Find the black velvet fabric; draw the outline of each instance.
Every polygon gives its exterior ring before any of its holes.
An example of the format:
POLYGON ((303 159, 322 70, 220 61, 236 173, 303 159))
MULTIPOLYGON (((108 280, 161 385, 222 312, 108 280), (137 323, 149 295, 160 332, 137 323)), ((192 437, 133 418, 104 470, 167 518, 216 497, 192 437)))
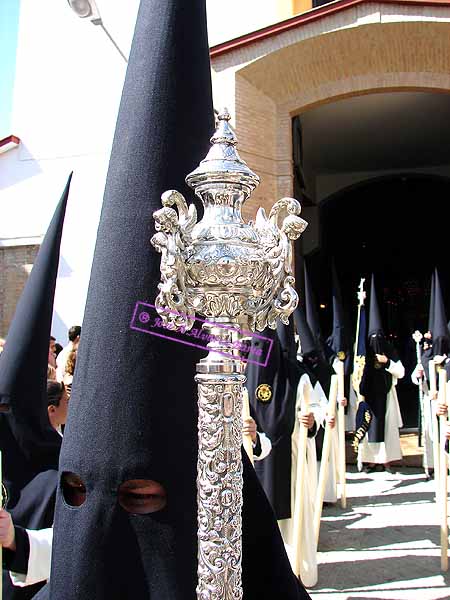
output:
POLYGON ((24 528, 15 526, 15 531, 16 551, 12 552, 3 548, 3 597, 12 600, 29 600, 35 597, 35 594, 43 587, 43 583, 37 584, 23 588, 19 587, 13 585, 10 576, 9 571, 25 574, 28 568, 28 563, 30 548, 28 535, 24 528))
POLYGON ((371 284, 368 331, 368 341, 366 346, 365 365, 360 385, 360 392, 364 397, 372 413, 372 419, 368 433, 368 442, 383 442, 385 438, 385 420, 387 396, 392 386, 392 376, 387 370, 391 361, 397 361, 399 357, 392 345, 385 339, 376 292, 374 276, 372 274, 371 284), (385 354, 389 360, 384 364, 378 363, 375 354, 385 354))
POLYGON ((392 376, 386 369, 389 365, 391 360, 397 360, 398 358, 396 354, 381 334, 370 336, 366 356, 365 365, 360 385, 360 392, 369 406, 373 416, 368 435, 369 442, 382 442, 385 438, 385 420, 387 396, 392 386, 392 376), (390 360, 385 364, 378 363, 374 354, 385 354, 390 360))
MULTIPOLYGON (((148 242, 154 230, 152 213, 161 207, 160 193, 174 188, 193 199, 183 180, 207 153, 213 126, 209 55, 206 31, 205 0, 141 0, 115 134, 102 209, 66 429, 60 461, 60 475, 70 471, 82 478, 87 490, 85 502, 79 507, 68 506, 59 487, 56 509, 52 569, 49 587, 37 597, 55 600, 192 600, 196 597, 197 551, 196 461, 197 457, 197 394, 194 380, 195 366, 202 354, 183 345, 130 329, 130 323, 137 300, 153 303, 158 292, 160 257, 148 242), (130 479, 149 479, 159 482, 167 492, 167 507, 147 515, 128 514, 118 503, 118 486, 130 479)), ((255 483, 244 494, 245 515, 258 515, 256 522, 244 516, 243 535, 246 554, 244 577, 247 600, 253 599, 252 582, 261 553, 274 557, 274 548, 281 553, 271 567, 274 572, 270 585, 283 581, 292 590, 295 582, 274 528, 273 514, 261 517, 263 495, 255 483), (256 528, 268 532, 264 540, 259 538, 256 528), (262 544, 255 548, 254 538, 262 544)), ((276 597, 278 590, 268 587, 265 597, 276 597)), ((298 587, 289 597, 303 597, 298 587)))
MULTIPOLYGON (((250 404, 262 429, 272 441, 272 450, 269 456, 262 461, 255 463, 255 469, 278 519, 288 518, 291 513, 291 437, 295 423, 295 406, 297 389, 300 376, 299 366, 297 361, 293 326, 292 322, 287 326, 279 324, 276 331, 267 329, 263 335, 273 339, 272 351, 267 366, 248 363, 246 373, 250 404), (271 394, 269 399, 261 399, 259 392, 260 386, 270 386, 271 394)), ((257 338, 253 338, 251 347, 260 347, 261 341, 257 338)))
POLYGON ((324 355, 312 333, 307 321, 302 307, 299 305, 294 312, 294 319, 296 330, 300 338, 300 351, 302 358, 302 362, 298 361, 301 372, 307 372, 313 387, 319 381, 326 394, 330 384, 332 372, 330 365, 325 359, 324 355))
POLYGON ((300 303, 294 311, 294 320, 296 331, 299 336, 300 340, 300 350, 301 354, 308 354, 316 350, 316 343, 313 336, 306 319, 304 311, 300 303))
POLYGON ((341 353, 344 357, 344 372, 347 376, 351 374, 353 364, 351 346, 352 348, 350 328, 343 304, 341 290, 335 266, 333 262, 332 267, 332 294, 333 316, 333 327, 331 335, 327 338, 326 345, 327 353, 329 361, 331 365, 336 357, 341 359, 341 353))
POLYGON ((366 309, 365 305, 361 305, 359 313, 359 320, 358 337, 356 349, 356 356, 364 356, 366 353, 367 329, 367 320, 366 309))
POLYGON ((434 316, 434 305, 435 283, 435 272, 434 270, 431 277, 430 294, 429 316, 428 323, 428 331, 432 332, 433 328, 434 316))
MULTIPOLYGON (((244 490, 243 525, 244 529, 243 544, 243 587, 245 600, 272 600, 276 599, 291 600, 301 600, 310 598, 298 580, 293 574, 286 554, 282 538, 271 506, 261 487, 245 452, 243 452, 244 480, 244 490), (252 498, 252 502, 245 502, 245 498, 252 498)), ((267 458, 260 462, 266 462, 267 458)))
POLYGON ((316 303, 311 283, 308 274, 306 263, 304 265, 305 293, 304 291, 305 298, 304 303, 306 320, 316 343, 316 348, 320 353, 324 354, 324 341, 321 330, 319 317, 317 311, 316 303))
POLYGON ((24 528, 15 525, 14 527, 16 548, 14 552, 7 548, 3 548, 2 553, 3 567, 5 570, 12 571, 16 573, 26 574, 28 570, 28 563, 30 551, 30 547, 28 535, 24 528))
MULTIPOLYGON (((3 481, 8 493, 7 509, 11 512, 14 522, 19 526, 38 529, 51 526, 53 521, 56 475, 62 438, 51 426, 48 419, 46 386, 49 344, 62 231, 71 178, 70 176, 38 253, 32 270, 17 306, 8 334, 5 349, 0 356, 0 395, 2 403, 10 406, 10 412, 0 414, 0 448, 2 452, 3 481)), ((3 574, 4 591, 3 596, 5 600, 28 600, 41 588, 41 584, 23 588, 13 586, 6 570, 3 574)))
POLYGON ((424 372, 424 375, 426 380, 429 386, 429 363, 430 361, 433 357, 433 348, 429 346, 426 350, 422 351, 421 356, 421 361, 424 372))
MULTIPOLYGON (((315 346, 314 350, 307 353, 302 352, 304 362, 307 367, 318 379, 327 397, 330 389, 331 377, 333 372, 326 355, 324 342, 321 330, 319 317, 317 312, 316 303, 310 280, 308 275, 306 263, 304 265, 304 281, 305 285, 304 290, 305 301, 304 301, 306 321, 314 340, 315 346)), ((311 379, 312 385, 316 383, 311 379)))
MULTIPOLYGON (((13 508, 8 507, 18 532, 16 537, 17 553, 7 553, 8 560, 4 565, 5 569, 11 570, 22 573, 26 573, 29 553, 28 537, 23 528, 37 530, 51 527, 53 524, 58 474, 57 470, 49 470, 39 474, 21 490, 19 500, 13 508)), ((38 591, 42 588, 45 582, 23 587, 14 586, 7 572, 4 573, 4 598, 11 600, 27 600, 33 598, 38 591)))
POLYGON ((34 265, 18 303, 9 330, 4 351, 0 355, 0 398, 11 407, 9 412, 0 414, 0 447, 2 455, 3 480, 7 488, 9 497, 8 508, 13 508, 17 503, 21 491, 39 472, 51 469, 57 469, 62 437, 51 427, 48 419, 46 386, 49 344, 53 311, 53 304, 58 267, 61 237, 71 178, 70 176, 38 253, 34 265))
POLYGON ((384 334, 378 301, 377 298, 375 284, 375 279, 372 273, 371 280, 371 288, 369 300, 369 308, 368 333, 369 337, 376 334, 384 334))
POLYGON ((440 356, 450 354, 450 338, 447 323, 447 318, 445 312, 445 307, 443 299, 439 275, 436 268, 434 275, 434 303, 432 332, 433 340, 433 356, 440 356))

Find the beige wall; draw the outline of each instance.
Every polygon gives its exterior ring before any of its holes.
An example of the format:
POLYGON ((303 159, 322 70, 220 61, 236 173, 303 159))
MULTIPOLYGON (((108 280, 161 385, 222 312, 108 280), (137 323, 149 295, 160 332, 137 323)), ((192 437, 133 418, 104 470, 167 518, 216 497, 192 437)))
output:
POLYGON ((293 193, 291 130, 291 117, 309 108, 345 97, 377 92, 415 90, 450 92, 450 9, 446 7, 427 7, 370 3, 360 5, 218 56, 213 59, 215 104, 220 106, 223 99, 233 115, 241 154, 246 161, 261 177, 262 182, 243 212, 247 218, 254 215, 256 208, 261 205, 268 210, 277 199, 293 193))

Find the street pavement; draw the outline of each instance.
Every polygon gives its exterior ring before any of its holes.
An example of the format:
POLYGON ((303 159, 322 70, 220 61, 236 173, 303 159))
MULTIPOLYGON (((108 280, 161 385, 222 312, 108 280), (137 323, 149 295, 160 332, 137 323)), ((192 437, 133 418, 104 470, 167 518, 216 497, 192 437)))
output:
POLYGON ((320 535, 318 561, 319 565, 318 584, 308 591, 313 600, 450 600, 450 571, 444 575, 440 571, 440 535, 437 510, 434 501, 434 479, 427 482, 421 468, 400 466, 395 474, 377 472, 369 474, 359 473, 354 465, 347 465, 347 509, 341 509, 339 502, 334 506, 324 508, 320 535))

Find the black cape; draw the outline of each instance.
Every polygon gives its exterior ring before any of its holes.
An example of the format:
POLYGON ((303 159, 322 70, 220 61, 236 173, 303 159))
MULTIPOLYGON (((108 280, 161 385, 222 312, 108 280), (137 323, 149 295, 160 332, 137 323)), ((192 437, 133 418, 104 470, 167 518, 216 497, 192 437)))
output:
POLYGON ((447 320, 445 308, 438 271, 436 268, 434 275, 434 284, 433 305, 434 307, 432 313, 433 320, 432 325, 433 349, 433 356, 440 356, 450 354, 450 337, 447 325, 447 320))
MULTIPOLYGON (((279 323, 276 331, 266 330, 263 335, 273 340, 272 350, 266 367, 252 363, 248 363, 246 371, 250 404, 262 429, 272 441, 272 452, 262 461, 255 463, 255 469, 278 520, 291 517, 291 438, 295 423, 295 406, 297 389, 300 376, 296 355, 293 327, 291 322, 288 326, 279 323)), ((266 344, 257 338, 252 339, 252 348, 266 344)))
MULTIPOLYGON (((347 398, 349 397, 350 383, 350 378, 353 366, 352 343, 349 322, 344 307, 341 290, 334 261, 332 267, 332 290, 333 324, 332 331, 326 342, 326 355, 331 366, 336 358, 344 362, 344 378, 345 394, 347 398)), ((347 413, 347 406, 345 411, 347 413)))
POLYGON ((392 376, 387 370, 391 361, 398 361, 398 356, 394 348, 385 338, 377 299, 374 278, 372 274, 369 314, 368 339, 366 346, 365 365, 360 385, 360 394, 364 396, 372 414, 372 419, 368 433, 368 442, 383 442, 385 438, 385 420, 387 396, 392 386, 392 376), (385 354, 390 361, 384 365, 377 362, 374 354, 385 354))

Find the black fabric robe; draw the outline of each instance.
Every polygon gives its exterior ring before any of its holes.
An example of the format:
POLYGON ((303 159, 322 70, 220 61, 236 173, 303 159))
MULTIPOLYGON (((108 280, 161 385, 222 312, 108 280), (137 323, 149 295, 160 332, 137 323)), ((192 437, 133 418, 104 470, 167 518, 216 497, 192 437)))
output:
MULTIPOLYGON (((295 423, 295 407, 297 388, 301 373, 296 357, 292 324, 285 326, 280 324, 276 331, 266 330, 263 335, 272 338, 274 342, 267 367, 249 363, 246 370, 249 399, 257 420, 263 430, 272 441, 272 452, 263 461, 255 463, 255 469, 278 519, 290 518, 291 514, 291 437, 295 423), (270 388, 270 397, 268 398, 261 392, 270 388)), ((255 337, 252 341, 252 347, 260 347, 262 342, 255 337)))
POLYGON ((385 420, 387 400, 387 396, 392 386, 392 376, 386 369, 389 367, 390 361, 398 361, 398 356, 392 345, 391 346, 380 333, 378 336, 370 336, 367 349, 365 365, 360 385, 360 392, 369 406, 372 413, 372 421, 368 433, 368 438, 369 442, 383 442, 385 438, 385 420), (389 359, 386 364, 381 364, 376 361, 375 354, 385 354, 389 359))
POLYGON ((24 587, 13 586, 8 570, 25 573, 28 565, 29 549, 28 538, 23 529, 39 530, 53 526, 58 474, 57 470, 49 470, 39 474, 22 489, 15 507, 10 510, 13 522, 20 529, 17 538, 17 552, 3 550, 3 564, 5 569, 3 573, 4 597, 13 600, 27 600, 33 598, 38 591, 44 586, 45 582, 39 583, 24 587))
MULTIPOLYGON (((3 480, 8 496, 7 507, 17 525, 30 528, 43 528, 52 526, 56 478, 62 438, 49 423, 47 408, 47 371, 49 344, 62 232, 71 179, 70 176, 38 253, 33 268, 22 293, 9 329, 5 347, 0 357, 0 404, 10 406, 9 412, 0 414, 0 448, 2 452, 2 464, 3 480)), ((28 600, 41 586, 26 588, 14 587, 6 570, 3 574, 4 590, 4 600, 28 600)))

